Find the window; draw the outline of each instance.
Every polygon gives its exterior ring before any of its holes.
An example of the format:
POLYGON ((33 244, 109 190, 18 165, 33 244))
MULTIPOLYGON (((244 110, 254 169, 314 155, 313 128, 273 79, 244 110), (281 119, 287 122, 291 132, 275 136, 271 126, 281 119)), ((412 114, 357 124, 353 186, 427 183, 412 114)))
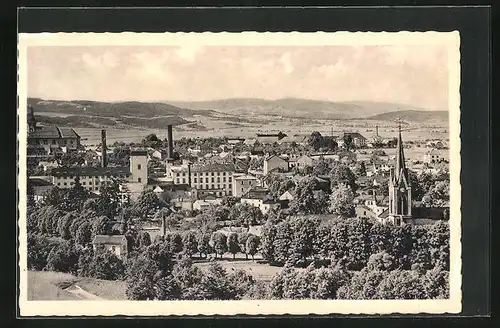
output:
POLYGON ((67 184, 68 183, 64 182, 64 186, 67 186, 67 184))
POLYGON ((232 178, 230 176, 228 181, 231 182, 232 182, 232 178))
POLYGON ((72 140, 70 140, 70 144, 73 145, 74 143, 74 141, 72 140))
POLYGON ((43 142, 46 146, 48 144, 48 140, 47 139, 43 139, 43 142))
POLYGON ((53 138, 51 143, 53 144, 51 145, 55 145, 56 144, 56 140, 54 139, 53 138))
POLYGON ((194 183, 197 183, 197 178, 194 178, 194 183))
POLYGON ((212 176, 211 180, 212 184, 214 182, 214 178, 212 176))
POLYGON ((220 189, 220 184, 218 184, 217 187, 217 189, 220 189))
POLYGON ((217 176, 220 176, 220 172, 217 172, 217 176))
POLYGON ((95 191, 98 191, 98 187, 95 187, 95 191))
POLYGON ((244 189, 242 186, 241 191, 243 194, 244 189))
POLYGON ((218 177, 217 180, 217 182, 220 182, 220 177, 218 177))
POLYGON ((138 164, 137 166, 138 170, 141 170, 141 164, 138 164))
POLYGON ((84 181, 83 180, 82 185, 86 185, 86 182, 84 181))
POLYGON ((213 183, 211 186, 211 189, 215 189, 213 183))
POLYGON ((138 182, 142 182, 142 178, 138 178, 138 182))
POLYGON ((205 179, 207 184, 208 182, 209 184, 209 178, 208 177, 205 179))
POLYGON ((180 173, 177 172, 176 175, 178 178, 180 175, 180 173))
POLYGON ((182 173, 183 178, 186 174, 185 172, 182 172, 182 173))
POLYGON ((56 184, 59 186, 62 184, 59 182, 56 184))
POLYGON ((224 177, 223 176, 222 182, 226 182, 226 178, 224 177))
POLYGON ((211 172, 211 176, 214 176, 214 172, 211 172))
POLYGON ((184 184, 186 183, 186 179, 184 177, 182 180, 183 185, 184 184))

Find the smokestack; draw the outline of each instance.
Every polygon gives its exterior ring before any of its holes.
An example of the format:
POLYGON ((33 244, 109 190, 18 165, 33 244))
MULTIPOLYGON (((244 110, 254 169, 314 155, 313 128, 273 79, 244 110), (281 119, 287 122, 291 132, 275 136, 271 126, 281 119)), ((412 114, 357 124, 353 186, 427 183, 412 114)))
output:
POLYGON ((169 159, 173 159, 173 150, 174 146, 173 139, 173 126, 168 124, 167 129, 168 137, 167 135, 168 141, 168 157, 169 159))
POLYGON ((376 136, 378 136, 379 135, 378 130, 378 124, 376 127, 376 136))
POLYGON ((101 150, 102 154, 101 159, 101 163, 102 167, 107 167, 107 155, 106 136, 106 130, 103 129, 101 132, 101 150))
POLYGON ((188 163, 188 184, 190 188, 191 186, 191 163, 188 163))

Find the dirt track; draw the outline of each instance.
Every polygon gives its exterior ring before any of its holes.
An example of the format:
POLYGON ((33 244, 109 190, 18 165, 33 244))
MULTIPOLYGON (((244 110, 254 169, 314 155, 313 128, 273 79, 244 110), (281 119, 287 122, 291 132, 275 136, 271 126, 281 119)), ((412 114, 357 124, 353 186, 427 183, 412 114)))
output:
POLYGON ((74 284, 69 287, 64 289, 66 291, 74 295, 80 299, 85 300, 102 300, 104 299, 100 297, 86 291, 77 285, 75 284, 74 284))

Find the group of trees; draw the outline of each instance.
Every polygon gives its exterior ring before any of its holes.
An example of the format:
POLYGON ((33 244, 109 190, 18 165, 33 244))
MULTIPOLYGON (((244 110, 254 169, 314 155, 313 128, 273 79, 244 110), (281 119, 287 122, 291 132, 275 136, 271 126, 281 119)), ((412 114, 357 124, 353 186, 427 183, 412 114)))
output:
POLYGON ((261 253, 264 259, 272 264, 283 265, 287 264, 303 266, 315 259, 320 259, 334 261, 342 260, 348 270, 360 270, 366 266, 371 255, 381 252, 386 252, 394 257, 396 268, 406 269, 419 268, 427 270, 437 266, 447 270, 449 265, 449 227, 446 223, 438 222, 432 225, 417 226, 409 225, 399 227, 380 224, 367 219, 356 218, 325 222, 314 216, 287 217, 278 223, 274 222, 265 224, 262 229, 261 242, 261 253))
POLYGON ((274 276, 267 291, 270 297, 276 299, 351 299, 356 300, 365 299, 444 299, 449 297, 449 284, 448 271, 438 266, 426 271, 414 269, 413 270, 395 269, 395 258, 384 251, 369 256, 366 268, 356 272, 350 271, 339 261, 327 267, 316 268, 313 263, 304 270, 299 270, 287 265, 281 272, 274 276))
MULTIPOLYGON (((236 254, 243 253, 247 260, 249 255, 254 259, 255 254, 260 250, 260 237, 245 231, 237 233, 233 232, 228 233, 227 235, 219 231, 211 232, 196 232, 189 230, 181 233, 177 232, 170 232, 164 235, 156 236, 154 243, 159 244, 171 254, 183 254, 190 257, 198 253, 200 258, 206 258, 211 254, 221 257, 226 253, 232 254, 234 259, 236 254)), ((149 236, 146 232, 142 232, 140 238, 142 246, 149 246, 151 243, 149 236)))

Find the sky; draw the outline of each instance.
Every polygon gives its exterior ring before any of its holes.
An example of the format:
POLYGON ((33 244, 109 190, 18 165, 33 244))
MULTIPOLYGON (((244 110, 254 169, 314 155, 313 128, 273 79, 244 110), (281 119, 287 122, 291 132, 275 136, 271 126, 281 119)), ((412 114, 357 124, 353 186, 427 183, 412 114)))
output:
POLYGON ((261 98, 266 99, 299 98, 335 101, 374 101, 406 104, 429 110, 446 110, 448 106, 448 48, 443 45, 399 45, 393 46, 198 46, 181 47, 163 46, 35 46, 28 48, 28 96, 54 100, 135 101, 196 101, 235 98, 261 98))

